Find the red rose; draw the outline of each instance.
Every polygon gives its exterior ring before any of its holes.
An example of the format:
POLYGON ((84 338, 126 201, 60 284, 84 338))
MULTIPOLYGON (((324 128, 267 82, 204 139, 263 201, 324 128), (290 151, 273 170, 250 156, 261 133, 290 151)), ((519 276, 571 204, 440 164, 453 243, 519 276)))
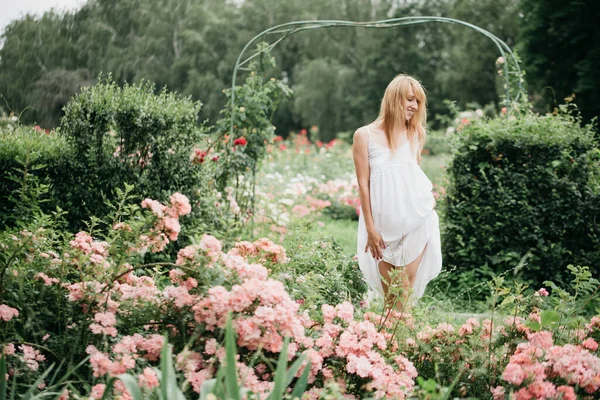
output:
POLYGON ((247 144, 247 140, 243 137, 241 137, 236 139, 235 139, 233 143, 235 145, 241 145, 243 146, 247 144))
POLYGON ((203 163, 207 154, 206 153, 206 152, 199 149, 194 149, 193 153, 192 154, 191 160, 193 164, 199 164, 203 163))
POLYGON ((300 133, 301 135, 305 135, 307 134, 307 130, 306 129, 302 129, 301 131, 300 129, 300 133))

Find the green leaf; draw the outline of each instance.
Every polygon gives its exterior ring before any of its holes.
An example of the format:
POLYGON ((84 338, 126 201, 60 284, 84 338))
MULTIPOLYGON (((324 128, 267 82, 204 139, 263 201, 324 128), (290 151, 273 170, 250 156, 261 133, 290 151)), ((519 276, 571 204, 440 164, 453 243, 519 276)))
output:
POLYGON ((296 398, 301 398, 304 392, 305 392, 308 385, 308 376, 310 372, 311 367, 311 363, 310 360, 309 360, 301 376, 298 381, 297 381, 292 393, 292 399, 296 398))
POLYGON ((545 310, 540 313, 540 314, 542 326, 548 326, 552 324, 557 324, 560 319, 560 314, 557 312, 553 310, 545 310))
POLYGON ((301 366, 304 361, 305 357, 306 359, 306 354, 304 353, 296 360, 288 370, 287 374, 287 378, 286 387, 290 385, 290 384, 294 378, 296 373, 301 366))
POLYGON ((161 395, 164 400, 170 400, 174 399, 181 400, 185 400, 185 399, 177 384, 175 373, 173 366, 171 349, 168 343, 168 338, 165 333, 164 339, 164 343, 161 355, 161 368, 160 391, 161 395))
POLYGON ((418 376, 417 379, 418 386, 425 390, 426 392, 433 393, 435 392, 437 384, 436 383, 434 379, 429 378, 426 380, 420 376, 418 376))
POLYGON ((523 325, 530 327, 529 328, 536 332, 540 330, 541 329, 541 325, 536 321, 528 321, 528 322, 523 325))
POLYGON ((217 382, 217 379, 213 378, 213 379, 206 380, 202 383, 200 393, 200 400, 206 400, 208 396, 214 389, 217 382))
POLYGON ((286 380, 287 358, 288 357, 287 350, 289 343, 289 337, 286 337, 281 351, 279 355, 276 371, 274 378, 274 386, 272 391, 267 399, 272 400, 276 400, 281 399, 285 390, 286 386, 286 380))
POLYGON ((144 400, 142 393, 134 376, 130 374, 122 374, 117 377, 125 384, 125 385, 133 399, 134 400, 144 400))
POLYGON ((2 354, 0 357, 0 400, 5 400, 6 398, 7 387, 6 372, 7 374, 6 362, 3 350, 3 347, 2 349, 2 354))
POLYGON ((516 299, 514 295, 510 295, 505 298, 500 305, 501 307, 505 305, 513 303, 515 299, 516 299))
POLYGON ((235 335, 232 326, 231 313, 228 317, 226 329, 226 365, 225 384, 227 391, 227 398, 229 399, 240 400, 240 395, 237 377, 236 362, 235 356, 237 352, 235 340, 235 335))
POLYGON ((110 397, 111 392, 112 394, 112 389, 114 385, 116 379, 115 378, 111 378, 106 386, 102 397, 101 400, 108 400, 110 397))

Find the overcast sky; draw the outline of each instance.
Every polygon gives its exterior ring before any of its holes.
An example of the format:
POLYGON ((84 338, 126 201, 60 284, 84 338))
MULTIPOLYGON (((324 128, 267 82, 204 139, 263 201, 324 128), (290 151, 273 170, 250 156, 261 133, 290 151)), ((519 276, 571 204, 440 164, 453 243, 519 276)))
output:
POLYGON ((58 10, 70 10, 80 8, 86 1, 84 0, 0 0, 0 32, 3 33, 6 26, 14 19, 18 19, 28 13, 32 13, 41 16, 45 11, 49 11, 52 7, 58 10))

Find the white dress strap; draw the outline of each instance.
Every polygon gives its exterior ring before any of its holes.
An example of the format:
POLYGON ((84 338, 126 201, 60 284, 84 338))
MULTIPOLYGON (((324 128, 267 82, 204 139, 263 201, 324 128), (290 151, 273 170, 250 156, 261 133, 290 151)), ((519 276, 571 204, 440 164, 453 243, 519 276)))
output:
POLYGON ((368 125, 366 126, 369 138, 370 140, 371 138, 371 133, 369 128, 368 125))

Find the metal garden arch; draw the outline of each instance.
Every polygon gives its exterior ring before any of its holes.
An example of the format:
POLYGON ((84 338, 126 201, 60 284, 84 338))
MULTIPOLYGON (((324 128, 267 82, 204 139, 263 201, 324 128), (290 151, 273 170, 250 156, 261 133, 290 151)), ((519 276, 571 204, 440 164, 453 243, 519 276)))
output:
MULTIPOLYGON (((245 70, 243 66, 264 52, 269 51, 286 38, 296 33, 307 30, 336 27, 390 28, 400 26, 436 22, 463 25, 489 38, 497 47, 502 57, 507 61, 507 53, 514 63, 517 73, 517 84, 519 89, 514 100, 518 100, 521 94, 525 92, 521 79, 521 71, 516 57, 508 45, 498 37, 486 30, 470 23, 460 20, 442 17, 422 16, 406 17, 367 22, 360 22, 332 20, 294 21, 274 26, 265 30, 258 34, 247 43, 238 56, 232 75, 231 100, 230 145, 233 140, 233 117, 235 113, 235 87, 238 70, 245 70), (242 61, 242 58, 248 49, 252 45, 259 39, 263 42, 266 35, 279 35, 279 37, 266 47, 258 51, 242 61)), ((509 107, 511 101, 510 96, 510 85, 508 65, 506 61, 503 65, 505 84, 505 98, 506 106, 509 107)))
MULTIPOLYGON (((443 17, 421 16, 397 18, 367 22, 359 22, 335 20, 294 21, 274 26, 259 33, 247 43, 238 56, 232 75, 231 92, 231 116, 229 138, 229 146, 233 144, 234 137, 233 133, 234 127, 233 121, 236 110, 235 103, 235 87, 238 70, 247 70, 244 66, 256 57, 267 51, 271 50, 282 41, 292 35, 302 31, 325 28, 342 27, 389 28, 400 26, 435 22, 461 25, 470 28, 487 37, 494 43, 502 57, 507 61, 509 56, 516 71, 516 81, 518 89, 513 101, 517 101, 521 95, 526 93, 522 83, 522 76, 517 57, 506 43, 490 32, 473 24, 460 20, 443 17), (268 46, 261 49, 242 61, 243 56, 250 47, 258 40, 264 41, 267 35, 276 37, 268 46)), ((511 102, 510 93, 510 80, 508 62, 503 63, 503 76, 505 80, 505 99, 506 107, 509 108, 511 102)), ((252 201, 252 233, 254 222, 254 195, 252 201)))

